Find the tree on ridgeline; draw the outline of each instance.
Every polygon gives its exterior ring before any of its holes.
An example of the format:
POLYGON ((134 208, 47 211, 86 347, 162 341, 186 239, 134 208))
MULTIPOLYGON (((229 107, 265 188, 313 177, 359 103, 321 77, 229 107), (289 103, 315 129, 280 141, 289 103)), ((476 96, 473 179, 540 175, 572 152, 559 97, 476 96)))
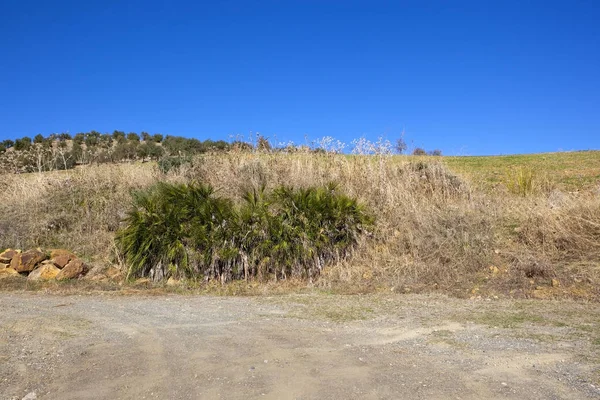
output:
POLYGON ((27 150, 30 148, 31 144, 31 138, 30 138, 26 136, 24 137, 16 140, 14 146, 15 150, 19 151, 23 150, 27 150))

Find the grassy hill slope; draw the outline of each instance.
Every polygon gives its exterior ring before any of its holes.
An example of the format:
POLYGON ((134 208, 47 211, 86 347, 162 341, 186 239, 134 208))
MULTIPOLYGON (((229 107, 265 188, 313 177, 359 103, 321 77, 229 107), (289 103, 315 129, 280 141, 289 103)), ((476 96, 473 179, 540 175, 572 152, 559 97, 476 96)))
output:
POLYGON ((372 236, 364 240, 351 257, 327 268, 315 284, 322 287, 349 292, 378 290, 411 291, 442 291, 462 297, 501 294, 523 297, 553 297, 562 296, 599 298, 600 291, 600 152, 585 152, 493 157, 346 156, 326 154, 265 154, 233 152, 224 154, 206 154, 179 168, 163 173, 152 163, 90 165, 66 171, 3 176, 3 201, 0 205, 0 248, 61 247, 70 249, 97 265, 116 265, 126 269, 119 250, 114 243, 114 236, 131 204, 131 191, 148 187, 156 182, 185 182, 198 181, 210 183, 221 196, 239 203, 242 190, 262 186, 272 187, 283 184, 304 187, 337 182, 341 190, 365 203, 376 216, 376 228, 372 236))

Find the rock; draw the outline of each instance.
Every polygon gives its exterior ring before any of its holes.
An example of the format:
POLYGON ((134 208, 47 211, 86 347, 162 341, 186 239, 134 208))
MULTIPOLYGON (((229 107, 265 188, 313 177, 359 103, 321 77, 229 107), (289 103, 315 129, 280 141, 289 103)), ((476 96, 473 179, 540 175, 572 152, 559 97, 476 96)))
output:
POLYGON ((37 398, 37 396, 35 392, 31 392, 26 395, 26 396, 21 399, 24 400, 36 400, 37 398))
POLYGON ((29 274, 27 279, 32 281, 45 280, 50 280, 55 279, 58 274, 61 270, 52 264, 43 264, 35 269, 29 274))
POLYGON ((59 256, 67 256, 71 259, 75 259, 76 257, 76 255, 69 251, 64 249, 54 249, 50 250, 50 258, 53 259, 59 256))
POLYGON ((1 253, 0 254, 0 263, 3 263, 10 264, 11 261, 15 254, 20 253, 20 250, 19 250, 8 249, 1 253))
POLYGON ((66 280, 76 278, 82 275, 86 272, 87 268, 83 261, 79 259, 75 258, 68 263, 58 274, 56 277, 57 280, 66 280))
POLYGON ((560 281, 557 279, 553 279, 555 278, 551 279, 551 286, 557 288, 555 287, 560 287, 560 281))
POLYGON ((111 266, 104 271, 105 276, 112 280, 119 280, 123 279, 123 275, 120 269, 111 266))
POLYGON ((124 277, 120 269, 115 267, 111 266, 107 268, 103 266, 98 266, 91 268, 84 278, 93 281, 99 281, 103 282, 114 281, 123 281, 124 277))
POLYGON ((166 283, 167 286, 175 286, 179 285, 179 280, 176 279, 172 277, 169 277, 166 283))
POLYGON ((0 270, 0 280, 6 278, 12 277, 19 276, 19 273, 14 269, 10 267, 7 268, 1 269, 0 270))
POLYGON ((51 259, 51 260, 55 266, 61 269, 63 268, 71 261, 72 257, 68 254, 59 254, 61 255, 57 255, 51 259))
POLYGON ((11 267, 18 272, 28 272, 33 271, 36 266, 40 263, 47 258, 45 253, 39 250, 30 250, 23 253, 18 253, 14 255, 11 261, 11 267))
POLYGON ((11 265, 9 264, 1 263, 0 261, 0 269, 8 268, 11 265))
POLYGON ((14 254, 12 258, 10 263, 10 267, 16 270, 17 270, 17 268, 21 263, 21 253, 16 253, 18 254, 14 254))

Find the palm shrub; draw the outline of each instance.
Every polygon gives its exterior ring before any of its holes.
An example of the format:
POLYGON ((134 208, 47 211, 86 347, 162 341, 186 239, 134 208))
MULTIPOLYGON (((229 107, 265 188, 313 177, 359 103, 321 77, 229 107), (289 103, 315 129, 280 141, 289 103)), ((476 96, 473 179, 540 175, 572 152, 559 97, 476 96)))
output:
POLYGON ((117 233, 116 240, 129 266, 128 277, 149 276, 157 280, 173 275, 218 279, 222 282, 234 279, 265 278, 272 276, 283 279, 290 277, 315 278, 324 266, 349 255, 363 233, 373 222, 372 217, 358 201, 339 192, 334 185, 301 189, 281 186, 268 193, 264 187, 247 191, 240 206, 236 208, 230 200, 217 197, 210 186, 199 184, 175 184, 159 183, 149 189, 134 194, 133 206, 125 220, 125 227, 117 233))
MULTIPOLYGON (((312 187, 304 189, 295 189, 288 187, 280 187, 273 192, 279 206, 278 214, 282 217, 283 233, 282 237, 289 240, 294 258, 283 263, 293 267, 292 274, 310 277, 317 275, 325 264, 337 261, 348 254, 357 243, 361 233, 372 224, 373 220, 366 210, 357 200, 340 193, 335 185, 331 184, 325 187, 312 187)), ((280 256, 285 259, 288 254, 284 253, 280 256)))
POLYGON ((290 276, 308 278, 316 277, 325 265, 347 256, 358 241, 360 234, 373 223, 373 218, 357 200, 340 193, 333 184, 326 187, 313 187, 302 189, 283 186, 277 188, 269 195, 265 194, 264 190, 247 192, 244 197, 245 203, 241 210, 240 224, 243 228, 239 230, 244 234, 240 241, 241 254, 247 256, 250 270, 257 275, 273 274, 284 279, 290 276))
POLYGON ((194 275, 198 261, 193 250, 206 251, 208 255, 213 247, 212 237, 216 229, 223 224, 224 216, 228 215, 231 205, 227 201, 214 197, 212 187, 199 184, 169 184, 160 182, 148 189, 133 194, 133 205, 125 220, 126 226, 117 233, 116 241, 125 257, 128 267, 128 277, 139 276, 151 276, 155 281, 169 275, 194 275))

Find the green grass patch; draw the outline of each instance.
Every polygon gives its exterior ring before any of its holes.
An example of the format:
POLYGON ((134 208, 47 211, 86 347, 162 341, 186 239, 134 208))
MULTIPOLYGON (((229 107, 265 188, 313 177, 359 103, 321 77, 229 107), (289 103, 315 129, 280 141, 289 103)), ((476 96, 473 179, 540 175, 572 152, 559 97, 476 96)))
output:
MULTIPOLYGON (((496 156, 478 156, 442 157, 443 162, 447 164, 450 169, 468 178, 472 181, 485 187, 490 187, 506 181, 506 177, 518 169, 526 170, 532 179, 541 178, 547 179, 549 184, 553 185, 562 190, 572 191, 580 189, 584 189, 597 184, 600 178, 600 151, 583 151, 579 152, 568 152, 496 156)), ((528 180, 524 178, 523 185, 528 180)))

